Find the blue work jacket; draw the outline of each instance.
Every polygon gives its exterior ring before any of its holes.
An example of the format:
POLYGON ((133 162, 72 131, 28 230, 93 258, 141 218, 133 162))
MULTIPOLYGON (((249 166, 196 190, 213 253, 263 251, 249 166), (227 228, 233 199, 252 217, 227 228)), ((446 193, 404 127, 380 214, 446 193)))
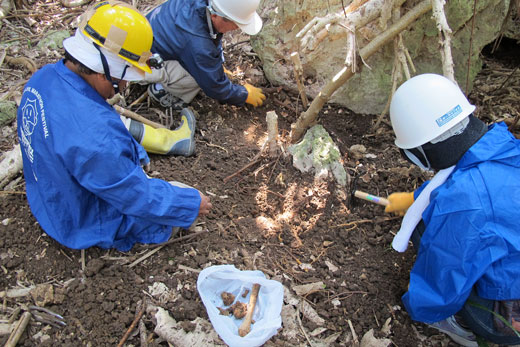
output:
POLYGON ((192 188, 186 189, 175 187, 165 181, 147 177, 140 164, 149 160, 142 146, 135 141, 124 125, 116 111, 81 77, 67 68, 62 60, 56 64, 48 65, 37 71, 25 86, 17 116, 19 141, 21 146, 27 197, 32 212, 45 232, 61 244, 74 249, 82 249, 94 246, 105 248, 114 247, 122 251, 129 250, 136 242, 149 243, 163 242, 169 238, 173 226, 188 228, 197 217, 201 199, 198 191, 192 188))
POLYGON ((185 68, 196 81, 206 95, 221 102, 236 105, 243 105, 248 95, 245 87, 231 83, 224 72, 222 64, 224 60, 221 42, 222 34, 218 33, 215 39, 211 38, 206 15, 207 0, 169 0, 156 8, 147 15, 153 30, 154 36, 152 52, 159 53, 164 60, 176 60, 185 68))
POLYGON ((503 122, 491 126, 488 132, 466 152, 446 181, 431 193, 430 202, 422 216, 426 227, 420 242, 417 258, 410 275, 410 284, 408 292, 402 298, 408 312, 414 320, 430 323, 442 320, 459 311, 466 301, 474 285, 480 297, 493 300, 516 300, 520 298, 520 143, 507 129, 503 122))

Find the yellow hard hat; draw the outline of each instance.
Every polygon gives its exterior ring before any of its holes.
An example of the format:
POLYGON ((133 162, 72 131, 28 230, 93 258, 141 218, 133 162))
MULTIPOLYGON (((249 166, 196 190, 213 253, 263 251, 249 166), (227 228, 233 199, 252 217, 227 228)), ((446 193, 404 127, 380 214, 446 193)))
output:
POLYGON ((86 13, 79 28, 87 37, 100 46, 114 53, 134 66, 146 72, 151 73, 151 70, 147 63, 147 61, 151 55, 150 51, 153 41, 153 34, 151 26, 146 18, 135 8, 125 3, 116 1, 105 1, 98 4, 86 13))

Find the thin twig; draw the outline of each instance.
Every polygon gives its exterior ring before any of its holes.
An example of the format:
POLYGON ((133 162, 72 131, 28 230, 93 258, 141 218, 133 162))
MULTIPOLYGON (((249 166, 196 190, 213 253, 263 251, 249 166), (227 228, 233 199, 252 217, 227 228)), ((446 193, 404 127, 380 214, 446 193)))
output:
POLYGON ((16 191, 10 190, 6 191, 4 190, 0 190, 0 194, 4 194, 7 195, 12 194, 16 194, 25 195, 26 193, 27 192, 21 191, 16 191))
POLYGON ((466 84, 465 88, 466 96, 469 92, 468 90, 469 88, 469 78, 470 78, 469 74, 470 70, 471 54, 473 40, 475 23, 476 12, 477 0, 474 0, 473 13, 472 23, 470 39, 469 44, 468 60, 467 64, 466 79, 466 84))
POLYGON ((353 336, 353 341, 356 346, 360 345, 359 344, 359 341, 356 333, 353 327, 352 323, 350 319, 348 319, 348 324, 353 336))
POLYGON ((188 235, 173 239, 167 241, 156 245, 149 245, 147 246, 151 248, 156 247, 163 246, 175 243, 182 241, 191 239, 202 234, 204 234, 210 232, 206 230, 204 231, 196 232, 188 235))
POLYGON ((135 266, 157 252, 165 246, 163 245, 158 246, 158 247, 147 253, 138 259, 133 262, 129 265, 127 265, 131 268, 135 266))
POLYGON ((247 164, 243 167, 234 173, 230 175, 223 179, 223 182, 226 183, 232 178, 238 175, 260 161, 261 158, 260 158, 266 147, 267 143, 267 140, 262 146, 260 150, 251 161, 251 162, 247 164))
MULTIPOLYGON (((300 316, 300 310, 298 306, 296 316, 302 332, 304 336, 308 342, 311 347, 314 346, 313 344, 306 333, 303 326, 300 316)), ((303 306, 303 300, 302 302, 302 308, 303 306)))
POLYGON ((145 306, 144 301, 140 310, 128 329, 118 344, 117 347, 122 347, 124 343, 128 338, 135 327, 143 315, 145 311, 145 306))

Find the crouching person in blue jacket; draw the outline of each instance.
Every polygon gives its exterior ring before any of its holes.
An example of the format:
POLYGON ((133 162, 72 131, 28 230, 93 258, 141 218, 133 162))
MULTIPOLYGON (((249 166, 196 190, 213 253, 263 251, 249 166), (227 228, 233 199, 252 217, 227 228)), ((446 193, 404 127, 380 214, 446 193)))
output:
POLYGON ((148 95, 162 106, 178 110, 188 105, 201 89, 209 97, 223 103, 240 106, 246 103, 256 107, 262 105, 265 97, 261 89, 247 83, 243 85, 233 84, 229 79, 223 66, 222 38, 224 33, 240 28, 242 32, 251 35, 257 34, 262 26, 262 20, 256 12, 260 0, 169 0, 154 9, 147 15, 154 32, 153 53, 158 53, 165 61, 164 68, 155 70, 150 74, 146 74, 144 83, 149 83, 148 95))
MULTIPOLYGON (((147 177, 141 166, 150 161, 143 147, 135 140, 113 108, 106 101, 128 82, 142 79, 144 72, 150 70, 146 62, 153 39, 152 30, 145 17, 131 7, 122 3, 104 2, 90 10, 74 36, 64 40, 65 58, 57 63, 48 65, 37 71, 25 86, 17 116, 19 140, 21 144, 28 202, 32 212, 45 232, 61 244, 74 249, 83 249, 93 246, 127 251, 136 243, 159 243, 168 240, 174 227, 188 228, 199 215, 207 214, 212 206, 209 199, 195 188, 175 186, 165 181, 147 177)), ((185 148, 190 141, 190 129, 182 129, 184 136, 177 136, 178 148, 185 148)))
POLYGON ((409 287, 402 299, 407 310, 413 320, 423 322, 447 334, 462 346, 477 346, 476 336, 500 345, 520 344, 520 177, 520 142, 508 130, 504 123, 493 124, 489 128, 472 114, 475 109, 455 83, 442 76, 433 74, 423 74, 406 81, 396 92, 391 102, 390 112, 392 125, 396 136, 395 143, 408 160, 424 169, 436 171, 436 175, 416 191, 390 194, 386 212, 406 213, 392 245, 398 252, 406 249, 410 237, 417 251, 417 257, 411 272, 409 287))

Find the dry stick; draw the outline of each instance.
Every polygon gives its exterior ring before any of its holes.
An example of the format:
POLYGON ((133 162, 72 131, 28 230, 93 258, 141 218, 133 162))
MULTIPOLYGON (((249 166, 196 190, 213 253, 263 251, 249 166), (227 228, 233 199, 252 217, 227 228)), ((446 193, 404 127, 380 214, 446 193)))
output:
POLYGON ((274 98, 273 101, 277 104, 292 111, 297 114, 298 113, 296 109, 293 107, 289 105, 287 105, 281 101, 276 98, 274 98))
POLYGON ((122 347, 124 343, 128 338, 135 327, 143 315, 145 311, 145 306, 144 301, 142 305, 142 306, 136 317, 134 319, 130 326, 118 344, 117 347, 122 347))
POLYGON ((469 84, 469 76, 471 57, 471 53, 473 40, 475 23, 476 11, 477 0, 474 0, 473 12, 472 25, 470 38, 469 47, 468 61, 467 65, 466 78, 466 83, 465 90, 466 94, 468 94, 469 84))
POLYGON ((128 107, 130 108, 140 103, 146 99, 148 95, 148 93, 146 90, 142 95, 132 102, 128 107))
MULTIPOLYGON (((311 347, 313 347, 314 346, 304 329, 300 316, 300 310, 298 306, 296 314, 297 320, 299 324, 301 330, 304 336, 308 342, 311 347)), ((302 303, 302 308, 303 306, 303 301, 302 303)))
MULTIPOLYGON (((310 124, 314 122, 319 112, 323 106, 330 98, 335 91, 354 75, 350 68, 345 67, 324 87, 310 105, 308 110, 301 114, 297 121, 291 125, 291 142, 294 143, 300 139, 310 124)), ((424 0, 404 15, 398 22, 393 24, 389 29, 382 33, 360 50, 359 55, 364 61, 372 55, 381 47, 405 29, 414 21, 432 8, 430 0, 424 0)))
MULTIPOLYGON (((443 69, 443 75, 455 83, 457 83, 455 78, 454 71, 454 65, 451 52, 451 37, 452 32, 447 21, 444 10, 444 0, 432 0, 432 15, 435 19, 439 33, 439 42, 443 49, 440 51, 443 69)), ((471 49, 471 40, 470 42, 470 51, 471 49)))
POLYGON ((0 190, 0 195, 6 195, 13 194, 17 195, 16 194, 24 195, 27 193, 23 191, 6 190, 0 190))
POLYGON ((131 268, 135 266, 157 252, 165 246, 169 244, 170 244, 182 241, 188 239, 190 239, 204 233, 207 233, 207 231, 201 231, 203 232, 198 232, 188 235, 174 239, 159 244, 148 246, 150 247, 154 247, 156 248, 147 253, 129 265, 130 269, 131 268))
POLYGON ((144 255, 129 265, 130 269, 131 268, 135 266, 149 257, 157 252, 165 246, 163 245, 161 245, 149 252, 144 255))
POLYGON ((113 105, 114 109, 120 114, 124 116, 128 117, 148 125, 154 128, 165 128, 167 127, 163 125, 152 121, 136 113, 126 109, 118 105, 113 105))
POLYGON ((82 271, 84 274, 86 266, 85 259, 85 249, 81 249, 80 254, 81 252, 81 265, 82 271))
POLYGON ((290 54, 290 57, 294 65, 294 71, 298 89, 300 93, 302 100, 303 107, 306 109, 308 105, 308 100, 305 91, 303 80, 303 69, 298 52, 294 52, 290 54))
POLYGON ((353 327, 352 323, 350 319, 348 319, 348 324, 353 336, 353 341, 355 345, 359 345, 359 341, 356 333, 353 327))
POLYGON ((260 287, 260 284, 256 283, 253 286, 249 301, 247 310, 248 310, 246 315, 243 321, 238 330, 240 336, 243 337, 247 335, 250 332, 251 328, 252 317, 254 312, 260 287))
POLYGON ((11 314, 11 315, 7 323, 7 324, 11 324, 17 319, 19 314, 21 311, 21 307, 20 306, 16 307, 11 314))
POLYGON ((244 171, 258 162, 260 159, 261 154, 263 153, 266 147, 267 142, 265 142, 262 146, 262 147, 260 151, 250 162, 240 169, 234 173, 228 176, 223 179, 223 182, 226 183, 232 178, 238 175, 242 172, 244 171))
POLYGON ((275 111, 268 111, 266 115, 266 119, 268 134, 268 138, 267 142, 269 146, 269 152, 271 157, 276 156, 278 147, 277 148, 278 130, 278 117, 275 111))
MULTIPOLYGON (((495 37, 497 37, 494 41, 493 46, 491 50, 491 54, 494 54, 497 48, 499 47, 503 37, 505 29, 506 29, 508 22, 508 20, 511 15, 513 8, 515 5, 514 1, 510 1, 509 7, 505 17, 502 23, 501 28, 497 36, 495 37)), ((520 18, 520 0, 517 0, 518 15, 520 18)), ((476 10, 475 6, 476 4, 476 0, 474 3, 474 10, 473 12, 475 16, 476 10)), ((472 27, 474 27, 474 22, 473 20, 472 27)))
POLYGON ((29 322, 31 317, 31 313, 27 311, 26 310, 16 325, 13 331, 9 337, 4 347, 15 347, 18 342, 26 328, 29 322))
MULTIPOLYGON (((373 130, 377 131, 384 117, 388 114, 390 106, 391 100, 397 88, 398 83, 401 83, 403 71, 406 79, 410 79, 410 75, 409 66, 415 74, 416 70, 410 55, 402 40, 402 33, 399 33, 395 39, 394 37, 394 60, 392 74, 392 88, 384 109, 373 126, 373 130)), ((394 8, 392 15, 393 22, 397 22, 401 18, 400 7, 398 8, 394 8)))

